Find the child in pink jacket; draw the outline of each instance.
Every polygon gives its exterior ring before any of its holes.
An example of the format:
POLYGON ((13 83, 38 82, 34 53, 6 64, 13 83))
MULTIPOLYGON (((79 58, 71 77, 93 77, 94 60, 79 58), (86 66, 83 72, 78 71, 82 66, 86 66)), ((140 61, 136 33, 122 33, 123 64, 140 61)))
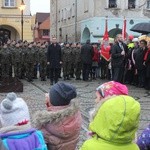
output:
POLYGON ((79 105, 76 99, 74 99, 77 95, 75 87, 70 84, 60 82, 56 84, 55 84, 50 90, 49 94, 46 94, 46 100, 47 110, 37 112, 34 117, 34 121, 33 121, 37 128, 43 131, 45 140, 50 150, 75 150, 79 137, 81 126, 81 115, 79 109, 79 105))

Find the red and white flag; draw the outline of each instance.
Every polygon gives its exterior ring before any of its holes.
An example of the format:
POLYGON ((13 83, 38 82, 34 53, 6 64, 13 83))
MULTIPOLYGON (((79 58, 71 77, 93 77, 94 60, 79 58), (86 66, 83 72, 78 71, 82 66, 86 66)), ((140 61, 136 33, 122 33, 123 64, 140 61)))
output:
POLYGON ((122 31, 122 36, 125 41, 126 39, 126 19, 124 18, 122 31))
POLYGON ((105 33, 104 34, 102 43, 101 48, 101 56, 107 61, 111 60, 110 59, 110 51, 109 53, 110 49, 109 40, 108 27, 108 21, 106 17, 105 28, 105 33))

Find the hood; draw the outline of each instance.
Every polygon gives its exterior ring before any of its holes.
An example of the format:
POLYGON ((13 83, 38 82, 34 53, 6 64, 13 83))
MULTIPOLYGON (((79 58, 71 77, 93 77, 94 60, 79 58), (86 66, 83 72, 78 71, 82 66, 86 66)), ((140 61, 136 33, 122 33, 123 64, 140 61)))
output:
POLYGON ((48 110, 38 111, 36 112, 33 117, 33 123, 36 127, 40 128, 43 124, 50 123, 56 123, 61 121, 65 118, 71 116, 72 116, 78 112, 79 108, 79 104, 77 100, 75 99, 73 99, 68 107, 61 107, 64 109, 60 109, 60 106, 59 109, 56 111, 57 110, 53 111, 46 111, 48 110))
POLYGON ((108 99, 102 102, 99 105, 94 114, 95 114, 92 121, 89 126, 90 130, 96 134, 100 138, 109 142, 120 144, 123 144, 132 142, 135 137, 135 134, 138 128, 140 115, 140 106, 139 102, 135 101, 132 97, 128 96, 121 95, 119 96, 111 97, 108 99))

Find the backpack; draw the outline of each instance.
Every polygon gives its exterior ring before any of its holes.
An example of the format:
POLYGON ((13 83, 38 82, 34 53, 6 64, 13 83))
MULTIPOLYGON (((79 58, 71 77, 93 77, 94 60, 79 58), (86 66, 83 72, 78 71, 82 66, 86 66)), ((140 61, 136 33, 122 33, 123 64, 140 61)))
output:
POLYGON ((48 150, 43 137, 42 132, 34 129, 31 129, 31 130, 23 132, 18 133, 14 133, 2 134, 0 136, 5 147, 9 150, 48 150))

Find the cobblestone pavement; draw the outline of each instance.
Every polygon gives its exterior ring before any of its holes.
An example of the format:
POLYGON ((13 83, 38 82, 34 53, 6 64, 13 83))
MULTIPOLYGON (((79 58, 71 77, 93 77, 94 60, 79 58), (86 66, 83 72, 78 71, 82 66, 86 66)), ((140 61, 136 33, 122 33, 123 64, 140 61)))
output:
MULTIPOLYGON (((80 147, 85 139, 87 138, 86 135, 87 130, 89 122, 88 120, 89 116, 89 110, 94 107, 95 91, 96 87, 104 82, 107 82, 104 80, 96 80, 91 82, 87 82, 71 80, 69 82, 76 86, 78 94, 78 98, 80 102, 80 104, 83 120, 82 128, 80 136, 80 140, 78 144, 78 147, 80 147)), ((22 81, 24 85, 24 92, 22 93, 18 93, 18 95, 24 99, 27 103, 28 104, 31 116, 31 120, 33 115, 35 111, 45 109, 45 105, 44 94, 49 91, 50 87, 49 85, 49 81, 46 81, 42 82, 37 79, 33 83, 29 83, 24 80, 22 80, 22 81)), ((140 102, 142 110, 141 111, 141 115, 140 124, 138 132, 138 136, 142 131, 150 122, 150 91, 147 91, 143 89, 134 87, 135 86, 128 86, 129 90, 129 95, 133 96, 136 99, 140 102)), ((7 94, 3 93, 0 93, 0 100, 2 100, 5 96, 7 94)))

